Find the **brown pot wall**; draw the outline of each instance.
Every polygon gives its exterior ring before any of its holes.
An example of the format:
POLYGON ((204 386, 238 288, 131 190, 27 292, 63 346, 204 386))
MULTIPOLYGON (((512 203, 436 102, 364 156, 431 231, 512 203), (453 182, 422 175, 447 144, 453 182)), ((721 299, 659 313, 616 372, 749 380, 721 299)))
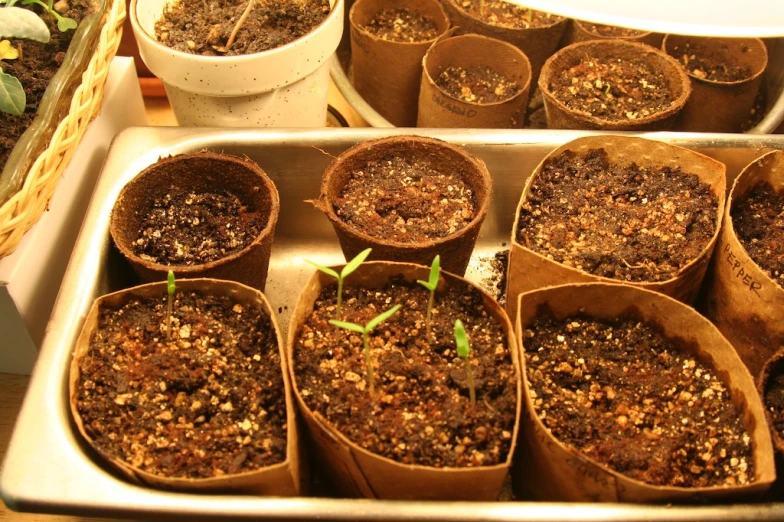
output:
POLYGON ((780 457, 784 457, 784 436, 774 426, 772 414, 770 412, 774 407, 766 400, 766 394, 771 387, 774 378, 784 375, 784 346, 779 351, 768 360, 763 367, 758 383, 758 390, 764 406, 768 422, 771 429, 771 435, 774 447, 780 457))
POLYGON ((661 48, 662 41, 665 34, 646 31, 634 36, 624 37, 613 37, 605 36, 589 30, 584 21, 573 19, 569 23, 563 39, 563 46, 578 42, 594 40, 608 40, 615 39, 625 41, 643 43, 651 46, 657 49, 661 48))

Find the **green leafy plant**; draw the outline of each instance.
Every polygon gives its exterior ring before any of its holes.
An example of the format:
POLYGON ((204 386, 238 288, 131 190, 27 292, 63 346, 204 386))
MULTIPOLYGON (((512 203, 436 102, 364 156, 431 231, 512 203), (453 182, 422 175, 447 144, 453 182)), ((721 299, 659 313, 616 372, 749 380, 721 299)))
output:
POLYGON ((367 369, 366 373, 369 391, 372 400, 375 400, 375 391, 373 367, 370 353, 369 338, 370 332, 381 323, 386 320, 399 310, 402 305, 398 304, 370 320, 364 327, 350 322, 331 320, 329 322, 337 327, 356 332, 362 334, 367 369))
POLYGON ((342 294, 343 283, 346 277, 355 271, 368 256, 373 249, 369 248, 361 252, 344 266, 340 273, 328 267, 320 265, 310 260, 305 260, 310 264, 322 272, 337 279, 338 283, 337 294, 336 317, 335 318, 339 320, 341 318, 342 294))
POLYGON ((173 296, 176 290, 175 280, 175 276, 173 271, 169 269, 167 279, 167 318, 166 322, 167 326, 167 338, 171 341, 171 322, 173 302, 173 296))
POLYGON ((418 280, 416 281, 430 291, 427 308, 425 329, 426 339, 429 343, 430 338, 431 324, 431 312, 433 307, 435 291, 438 285, 440 270, 440 256, 436 255, 432 262, 428 281, 418 280))
POLYGON ((471 405, 475 407, 476 397, 475 388, 472 369, 472 365, 470 361, 470 355, 471 351, 468 337, 462 321, 459 319, 455 321, 454 332, 457 355, 465 361, 471 405))

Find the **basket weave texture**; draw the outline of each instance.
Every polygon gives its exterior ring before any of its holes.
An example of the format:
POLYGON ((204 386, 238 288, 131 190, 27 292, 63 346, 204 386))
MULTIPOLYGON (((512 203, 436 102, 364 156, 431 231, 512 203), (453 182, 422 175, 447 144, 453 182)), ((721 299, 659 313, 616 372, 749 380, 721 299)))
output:
POLYGON ((126 13, 126 0, 114 0, 110 6, 98 40, 98 44, 79 85, 73 95, 68 113, 60 122, 53 134, 46 149, 39 155, 31 167, 20 190, 0 207, 0 259, 14 252, 26 231, 34 225, 47 208, 59 179, 69 162, 89 123, 99 110, 103 94, 104 84, 109 71, 110 64, 118 49, 126 13))

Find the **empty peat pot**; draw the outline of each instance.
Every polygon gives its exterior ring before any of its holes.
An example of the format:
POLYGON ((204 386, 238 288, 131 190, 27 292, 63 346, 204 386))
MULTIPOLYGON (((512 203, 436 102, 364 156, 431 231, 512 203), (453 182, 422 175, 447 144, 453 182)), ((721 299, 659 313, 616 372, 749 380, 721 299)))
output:
POLYGON ((328 167, 323 175, 319 199, 309 201, 327 216, 334 228, 346 259, 351 259, 368 247, 374 248, 368 259, 410 262, 429 266, 436 254, 440 256, 443 269, 461 275, 466 271, 480 228, 489 208, 492 194, 492 180, 484 162, 468 153, 463 147, 432 138, 417 136, 394 136, 357 144, 338 156, 328 167))
POLYGON ((200 152, 173 156, 161 159, 138 174, 122 189, 113 208, 110 224, 111 235, 118 249, 128 259, 142 282, 165 280, 169 270, 173 270, 177 277, 207 277, 237 281, 263 291, 265 284, 274 232, 280 208, 277 189, 261 168, 250 159, 221 153, 200 152), (188 232, 187 236, 180 237, 177 232, 188 232))

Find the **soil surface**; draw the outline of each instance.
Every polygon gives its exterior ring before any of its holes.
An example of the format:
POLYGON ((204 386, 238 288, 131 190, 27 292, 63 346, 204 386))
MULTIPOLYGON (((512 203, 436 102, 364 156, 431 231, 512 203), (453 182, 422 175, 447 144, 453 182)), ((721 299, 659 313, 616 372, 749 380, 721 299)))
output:
POLYGON ((521 209, 517 239, 520 244, 556 262, 599 276, 626 281, 664 281, 675 277, 681 269, 698 257, 716 232, 718 203, 709 186, 701 182, 697 176, 667 167, 646 168, 633 163, 628 165, 611 164, 603 149, 593 149, 583 156, 567 151, 552 159, 542 170, 533 183, 529 194, 521 209))
MULTIPOLYGON (((735 82, 745 80, 751 76, 752 72, 749 67, 728 63, 727 57, 723 54, 717 54, 709 50, 705 44, 687 42, 683 45, 674 47, 668 51, 670 55, 679 60, 690 75, 699 79, 718 82, 735 82)), ((744 44, 743 50, 748 53, 748 49, 744 44)))
POLYGON ((606 322, 577 315, 558 322, 548 314, 541 314, 524 333, 526 370, 531 388, 530 394, 538 416, 556 438, 601 463, 627 476, 653 485, 685 487, 702 487, 743 484, 754 481, 753 455, 749 436, 742 423, 743 413, 731 403, 731 393, 714 372, 685 350, 682 341, 665 338, 659 327, 628 317, 606 322))
POLYGON ((472 189, 454 172, 439 172, 428 161, 396 156, 392 156, 387 159, 370 161, 363 169, 351 173, 348 181, 337 198, 335 212, 345 223, 360 229, 369 235, 399 242, 414 243, 434 240, 452 235, 469 224, 476 216, 476 206, 472 189))
POLYGON ((100 450, 148 473, 166 477, 205 478, 256 470, 285 460, 286 442, 286 416, 284 391, 277 339, 268 317, 259 309, 246 307, 226 298, 178 292, 175 296, 171 322, 172 339, 167 341, 166 298, 130 301, 120 309, 101 309, 99 328, 93 335, 89 351, 80 362, 81 377, 78 386, 77 405, 86 430, 100 450))
POLYGON ((644 31, 637 30, 616 26, 599 24, 581 21, 580 24, 585 30, 593 34, 609 38, 633 38, 646 33, 644 31))
POLYGON ((546 27, 561 21, 564 17, 531 9, 501 0, 447 0, 452 2, 457 6, 470 15, 489 24, 501 27, 520 29, 546 27))
POLYGON ((422 42, 434 39, 438 36, 439 32, 434 20, 417 12, 404 8, 389 8, 377 13, 364 29, 381 39, 398 42, 422 42))
POLYGON ((780 286, 784 289, 784 192, 777 193, 769 183, 765 182, 756 185, 734 204, 731 213, 734 228, 739 239, 751 258, 780 286))
POLYGON ((478 258, 481 270, 482 280, 476 283, 479 286, 498 301, 501 306, 505 306, 506 302, 506 290, 509 255, 509 250, 505 249, 498 252, 491 256, 478 258))
POLYGON ((613 121, 631 121, 654 115, 668 109, 673 104, 673 97, 668 87, 665 76, 643 60, 606 60, 587 56, 579 64, 554 74, 548 87, 553 96, 570 108, 597 117, 613 121))
POLYGON ((448 66, 435 80, 436 85, 451 97, 468 103, 485 104, 496 103, 510 99, 519 93, 523 89, 518 83, 495 71, 488 66, 471 67, 467 68, 456 66, 448 66))
POLYGON ((771 427, 779 436, 784 441, 784 365, 779 364, 779 371, 772 374, 766 388, 764 398, 764 404, 772 421, 771 427))
POLYGON ((133 253, 149 261, 165 265, 187 265, 202 264, 220 259, 245 248, 253 242, 265 226, 266 220, 260 212, 250 212, 237 196, 227 191, 219 193, 192 193, 173 185, 164 196, 155 200, 146 220, 142 222, 137 238, 131 245, 133 253))
MULTIPOLYGON (((45 44, 26 39, 9 39, 13 47, 21 50, 20 57, 12 60, 0 60, 0 70, 17 78, 23 86, 26 96, 26 107, 23 115, 15 116, 0 111, 0 171, 4 168, 9 155, 21 136, 33 122, 43 95, 51 80, 63 63, 66 52, 75 33, 73 29, 63 33, 58 30, 55 19, 48 15, 42 15, 50 30, 50 42, 45 44)), ((60 13, 79 21, 96 8, 90 0, 69 0, 67 9, 60 13)), ((42 9, 37 6, 27 6, 28 9, 41 13, 42 9)))
POLYGON ((236 39, 227 51, 226 46, 233 30, 248 5, 248 0, 180 0, 176 5, 165 11, 163 16, 155 25, 156 37, 161 43, 179 51, 207 56, 251 54, 277 48, 302 37, 319 25, 330 14, 329 0, 256 0, 254 7, 236 35, 236 39))
POLYGON ((362 335, 344 330, 338 331, 327 322, 335 317, 336 285, 325 288, 316 303, 313 313, 299 332, 294 351, 294 366, 298 388, 309 408, 320 413, 352 441, 369 451, 402 463, 438 467, 465 467, 488 466, 505 462, 511 446, 516 406, 516 381, 510 353, 501 326, 485 311, 478 291, 456 284, 436 295, 432 315, 432 333, 430 345, 426 342, 425 319, 429 292, 419 285, 395 284, 382 289, 344 288, 342 320, 362 325, 399 302, 403 307, 370 334, 370 351, 374 366, 376 401, 371 399, 366 379, 366 368, 362 335), (471 345, 471 360, 476 393, 476 405, 471 407, 465 361, 457 357, 453 332, 455 319, 463 320, 471 345))

